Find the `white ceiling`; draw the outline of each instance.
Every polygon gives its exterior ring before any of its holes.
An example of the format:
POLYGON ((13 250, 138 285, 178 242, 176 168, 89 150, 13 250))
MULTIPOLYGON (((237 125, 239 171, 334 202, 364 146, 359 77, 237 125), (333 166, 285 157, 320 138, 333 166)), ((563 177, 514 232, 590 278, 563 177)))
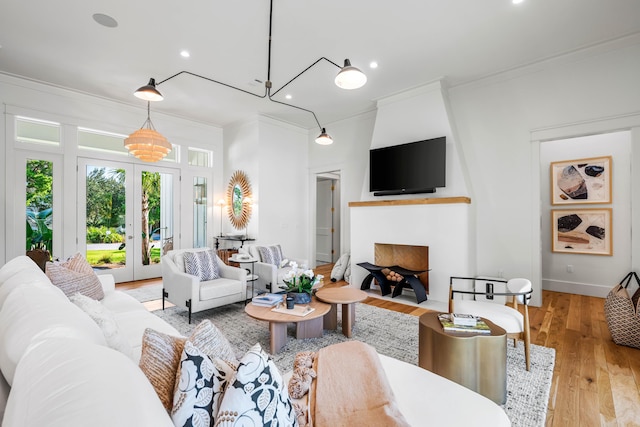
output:
MULTIPOLYGON (((332 83, 338 68, 323 60, 274 97, 282 102, 286 93, 293 95, 291 103, 314 111, 322 125, 373 109, 377 99, 442 78, 455 85, 640 32, 640 0, 527 0, 517 6, 506 0, 273 0, 271 78, 275 91, 321 56, 340 64, 347 58, 368 75, 368 84, 353 92, 339 89, 332 83), (368 69, 371 60, 380 63, 378 69, 368 69)), ((158 81, 184 70, 235 86, 262 96, 265 86, 253 80, 266 81, 269 22, 269 0, 185 0, 173 3, 165 0, 49 1, 2 0, 0 4, 0 71, 144 107, 144 102, 134 97, 132 92, 153 77, 158 81), (117 28, 102 27, 91 18, 96 12, 109 15, 119 22, 117 28), (187 48, 192 56, 185 60, 178 53, 187 48)), ((313 115, 188 75, 181 75, 158 86, 166 100, 151 105, 154 110, 222 126, 259 113, 309 128, 315 127, 313 115)))

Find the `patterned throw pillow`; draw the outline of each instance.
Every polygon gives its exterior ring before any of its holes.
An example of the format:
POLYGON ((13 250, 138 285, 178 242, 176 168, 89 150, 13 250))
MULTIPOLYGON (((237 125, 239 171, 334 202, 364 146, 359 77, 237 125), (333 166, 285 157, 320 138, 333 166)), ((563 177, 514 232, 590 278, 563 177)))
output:
POLYGON ((297 425, 295 412, 286 387, 278 368, 268 354, 263 351, 260 344, 256 344, 241 358, 235 377, 230 379, 216 418, 216 426, 239 425, 252 425, 272 427, 297 425))
POLYGON ((46 274, 54 285, 60 288, 65 294, 68 297, 77 293, 84 295, 97 300, 102 300, 104 297, 104 292, 101 284, 97 276, 85 258, 79 253, 77 253, 64 263, 46 263, 46 274))
POLYGON ((176 376, 186 339, 169 335, 147 328, 144 332, 142 340, 142 351, 139 366, 152 385, 166 410, 169 412, 172 410, 176 376))
POLYGON ((176 384, 171 415, 172 421, 176 427, 196 426, 207 427, 213 425, 212 414, 214 391, 215 366, 210 358, 187 340, 182 353, 176 379, 176 384))
POLYGON ((215 253, 212 249, 207 251, 191 252, 184 252, 185 273, 199 277, 201 281, 205 281, 217 279, 220 277, 220 272, 215 253))
POLYGON ((271 246, 258 246, 257 248, 259 252, 260 256, 262 262, 270 264, 275 265, 279 267, 283 259, 282 251, 280 245, 275 245, 271 246))

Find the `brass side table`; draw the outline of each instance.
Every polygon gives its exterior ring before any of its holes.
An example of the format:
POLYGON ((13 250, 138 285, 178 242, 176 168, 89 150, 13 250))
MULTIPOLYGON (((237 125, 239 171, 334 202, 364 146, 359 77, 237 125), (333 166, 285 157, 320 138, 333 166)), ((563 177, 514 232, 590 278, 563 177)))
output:
POLYGON ((498 404, 504 404, 506 400, 506 331, 488 320, 483 318, 491 330, 491 334, 455 333, 445 332, 438 318, 438 312, 430 312, 422 315, 419 320, 419 366, 451 380, 472 390, 490 399, 498 404))

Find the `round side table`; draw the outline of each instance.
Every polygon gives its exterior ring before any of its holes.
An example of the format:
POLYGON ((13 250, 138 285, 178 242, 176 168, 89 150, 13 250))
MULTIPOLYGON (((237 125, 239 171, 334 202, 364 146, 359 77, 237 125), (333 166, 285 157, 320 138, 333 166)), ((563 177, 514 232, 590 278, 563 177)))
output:
POLYGON ((350 338, 352 335, 352 326, 355 322, 355 303, 365 300, 368 296, 364 291, 355 288, 347 287, 333 287, 331 288, 323 288, 317 291, 316 298, 321 301, 331 304, 331 308, 324 319, 324 329, 333 330, 337 329, 337 305, 342 305, 342 331, 345 336, 350 338))
POLYGON ((506 362, 507 340, 506 331, 485 318, 481 318, 490 328, 491 334, 478 334, 466 332, 456 333, 445 332, 438 318, 438 312, 428 312, 419 317, 419 366, 453 381, 470 389, 492 400, 498 404, 504 404, 506 400, 506 362))

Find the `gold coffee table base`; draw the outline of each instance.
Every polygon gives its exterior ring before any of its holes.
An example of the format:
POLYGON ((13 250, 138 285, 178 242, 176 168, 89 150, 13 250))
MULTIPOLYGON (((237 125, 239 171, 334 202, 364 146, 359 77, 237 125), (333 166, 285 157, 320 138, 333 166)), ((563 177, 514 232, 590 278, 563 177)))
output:
POLYGON ((309 305, 316 310, 305 316, 298 316, 270 311, 273 307, 263 307, 254 305, 250 303, 245 306, 245 312, 252 318, 269 322, 270 338, 270 353, 275 354, 280 351, 287 341, 287 323, 295 323, 296 327, 296 339, 313 338, 323 337, 323 317, 330 310, 330 306, 313 298, 309 305))
POLYGON ((438 318, 438 313, 430 312, 421 316, 419 322, 419 366, 451 380, 472 390, 492 400, 498 404, 504 404, 506 400, 506 331, 488 320, 483 319, 491 329, 491 334, 445 333, 438 318))

